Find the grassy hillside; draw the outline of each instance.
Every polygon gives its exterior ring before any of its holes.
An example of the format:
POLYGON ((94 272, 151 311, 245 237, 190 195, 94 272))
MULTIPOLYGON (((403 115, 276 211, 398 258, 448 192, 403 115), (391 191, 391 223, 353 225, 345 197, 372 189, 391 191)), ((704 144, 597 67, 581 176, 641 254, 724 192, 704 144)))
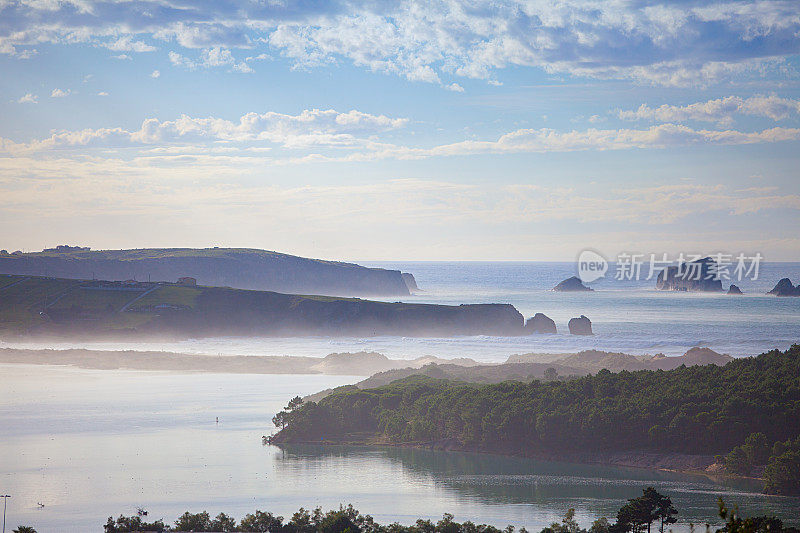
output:
POLYGON ((512 306, 499 304, 451 306, 393 303, 329 296, 309 296, 205 286, 188 286, 168 283, 87 281, 29 276, 0 275, 0 335, 60 335, 83 336, 157 335, 185 337, 224 335, 447 335, 470 334, 523 334, 522 317, 512 306))
POLYGON ((235 248, 213 248, 199 249, 183 248, 115 250, 91 250, 72 247, 62 248, 29 253, 0 253, 0 273, 82 279, 126 280, 131 279, 173 282, 182 277, 195 277, 200 285, 221 286, 292 293, 321 294, 352 296, 390 296, 410 294, 409 285, 417 286, 412 275, 403 276, 399 271, 364 267, 355 264, 299 257, 266 250, 235 248))

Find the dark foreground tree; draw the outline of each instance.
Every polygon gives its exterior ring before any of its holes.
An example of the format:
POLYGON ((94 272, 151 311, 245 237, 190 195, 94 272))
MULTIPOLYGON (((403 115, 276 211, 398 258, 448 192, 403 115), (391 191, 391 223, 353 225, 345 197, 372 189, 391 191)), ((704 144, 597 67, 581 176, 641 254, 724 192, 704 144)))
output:
POLYGON ((663 533, 665 526, 676 522, 677 509, 673 505, 670 497, 660 494, 652 487, 647 487, 640 497, 631 499, 618 511, 616 523, 609 528, 612 533, 624 533, 631 532, 636 533, 651 532, 652 522, 659 522, 659 532, 663 533))
POLYGON ((107 522, 104 526, 105 533, 119 533, 144 532, 162 532, 167 529, 164 523, 160 520, 150 523, 144 522, 140 516, 134 516, 126 517, 121 515, 115 520, 110 516, 107 522))

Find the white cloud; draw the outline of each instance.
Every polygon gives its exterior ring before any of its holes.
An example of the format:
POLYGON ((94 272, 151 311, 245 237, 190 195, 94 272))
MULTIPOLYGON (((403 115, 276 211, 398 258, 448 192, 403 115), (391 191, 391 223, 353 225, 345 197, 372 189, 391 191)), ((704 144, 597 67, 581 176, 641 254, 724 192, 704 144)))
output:
POLYGON ((121 37, 115 41, 103 44, 110 50, 120 52, 135 52, 139 53, 146 52, 151 52, 157 50, 157 48, 142 41, 134 41, 133 36, 130 35, 121 37))
POLYGON ((768 96, 759 95, 746 98, 734 96, 690 104, 684 106, 664 105, 654 108, 643 103, 637 110, 618 110, 619 119, 635 121, 640 120, 658 121, 667 122, 692 120, 725 124, 731 124, 737 115, 745 115, 763 117, 777 121, 800 115, 800 100, 782 98, 774 95, 768 96))
POLYGON ((26 143, 17 143, 0 137, 0 152, 18 153, 37 152, 74 147, 82 148, 89 147, 121 148, 135 146, 158 146, 178 143, 184 145, 215 143, 270 143, 293 149, 325 146, 338 148, 366 146, 372 143, 366 137, 382 132, 401 128, 407 124, 407 119, 368 114, 355 110, 347 112, 313 109, 294 115, 272 112, 260 114, 251 112, 244 115, 236 122, 212 117, 204 118, 195 118, 184 115, 174 121, 161 121, 155 118, 145 119, 139 130, 131 131, 120 128, 105 128, 58 132, 47 138, 26 143))
POLYGON ((104 97, 109 95, 109 93, 104 91, 101 91, 96 94, 99 96, 104 97))
POLYGON ((170 62, 174 65, 183 67, 192 70, 199 68, 209 68, 230 67, 231 70, 241 73, 252 73, 253 69, 247 64, 247 61, 237 62, 232 53, 229 49, 220 47, 212 47, 201 51, 199 58, 197 60, 193 60, 174 51, 170 51, 168 55, 170 62))
MULTIPOLYGON (((800 51, 800 17, 795 0, 695 0, 691 2, 606 0, 408 0, 401 2, 374 2, 367 0, 316 2, 257 2, 173 4, 142 0, 121 3, 111 0, 16 1, 0 3, 0 18, 6 22, 0 41, 0 53, 19 55, 39 43, 90 43, 121 51, 142 52, 154 49, 153 41, 172 43, 184 49, 210 51, 248 49, 252 58, 275 51, 291 60, 302 69, 346 61, 373 71, 449 86, 453 76, 492 81, 496 71, 510 67, 535 67, 550 73, 601 78, 619 78, 664 85, 697 85, 771 76, 782 79, 795 76, 787 59, 800 51)), ((233 71, 247 71, 241 62, 227 63, 223 56, 216 57, 233 71)), ((192 60, 202 65, 215 62, 214 56, 192 60)))
POLYGON ((274 112, 245 114, 235 121, 213 117, 199 118, 184 115, 175 120, 145 119, 138 130, 106 128, 56 132, 49 137, 22 143, 0 138, 0 153, 15 155, 39 153, 46 157, 67 152, 76 152, 75 157, 84 157, 94 149, 102 149, 101 157, 120 149, 138 149, 139 156, 179 164, 189 158, 196 161, 198 157, 228 157, 238 162, 257 161, 259 165, 290 165, 311 163, 425 159, 435 157, 455 157, 485 154, 506 154, 653 149, 694 146, 731 146, 800 141, 800 129, 780 127, 754 131, 695 129, 684 125, 669 123, 656 125, 645 129, 595 129, 560 131, 546 128, 513 130, 493 140, 469 140, 426 147, 396 144, 381 138, 384 133, 406 126, 408 119, 369 114, 354 110, 344 113, 333 110, 311 109, 294 116, 274 112), (267 164, 262 159, 268 151, 267 164))
POLYGON ((464 88, 458 84, 457 83, 453 83, 444 87, 448 90, 455 92, 464 92, 464 88))
POLYGON ((17 102, 20 103, 38 103, 38 97, 32 94, 32 93, 28 93, 18 99, 17 102))
POLYGON ((70 89, 63 90, 58 88, 56 88, 52 90, 51 94, 51 98, 62 98, 67 96, 72 93, 70 89))
POLYGON ((161 74, 159 70, 154 70, 150 75, 150 77, 155 79, 159 78, 161 74))

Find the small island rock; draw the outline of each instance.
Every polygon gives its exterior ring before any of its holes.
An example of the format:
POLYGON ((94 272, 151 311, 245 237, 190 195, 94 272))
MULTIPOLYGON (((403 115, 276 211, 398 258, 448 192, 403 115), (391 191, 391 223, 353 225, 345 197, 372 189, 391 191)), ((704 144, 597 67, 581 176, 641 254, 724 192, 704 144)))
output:
POLYGON ((554 321, 543 313, 537 313, 525 323, 525 331, 532 334, 535 333, 548 333, 553 334, 557 333, 557 328, 554 321))
POLYGON ((684 263, 680 266, 670 266, 660 272, 657 278, 656 285, 657 290, 665 290, 695 292, 723 292, 721 281, 717 275, 718 269, 717 263, 709 257, 695 261, 684 263))
POLYGON ((570 334, 577 335, 593 335, 592 327, 590 319, 584 315, 579 316, 581 317, 570 319, 568 326, 570 334))
POLYGON ((737 285, 733 284, 729 287, 729 289, 727 293, 729 295, 742 295, 743 293, 740 288, 737 285))
POLYGON ((554 291, 563 292, 593 291, 594 290, 584 285, 578 277, 574 276, 564 280, 558 284, 553 288, 554 291))
POLYGON ((766 294, 772 294, 778 296, 800 296, 800 285, 794 286, 789 278, 782 278, 776 285, 772 290, 766 294))

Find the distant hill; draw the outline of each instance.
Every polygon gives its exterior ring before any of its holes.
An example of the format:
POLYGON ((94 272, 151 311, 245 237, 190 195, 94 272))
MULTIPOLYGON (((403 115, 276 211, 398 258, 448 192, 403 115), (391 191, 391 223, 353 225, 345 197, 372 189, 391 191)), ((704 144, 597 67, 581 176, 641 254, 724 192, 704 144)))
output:
POLYGON ((524 335, 523 317, 513 306, 505 304, 445 305, 392 303, 328 296, 310 296, 172 283, 118 282, 0 275, 0 335, 103 337, 179 337, 300 335, 361 336, 386 335, 426 336, 479 335, 524 335))
POLYGON ((68 246, 59 247, 31 253, 0 253, 0 273, 79 279, 158 281, 174 282, 183 277, 194 277, 199 285, 220 286, 298 294, 317 294, 347 296, 401 296, 410 294, 411 289, 416 290, 416 282, 411 274, 403 275, 400 271, 365 267, 355 264, 304 258, 275 252, 256 249, 222 248, 193 249, 187 248, 112 250, 91 250, 87 248, 68 246))
MULTIPOLYGON (((504 364, 478 364, 471 360, 431 361, 426 364, 417 359, 414 365, 398 365, 399 361, 391 361, 395 366, 389 365, 368 378, 348 387, 360 389, 369 389, 387 385, 397 380, 420 374, 430 378, 473 383, 492 384, 511 380, 527 382, 534 380, 564 380, 594 374, 604 369, 612 372, 646 370, 671 370, 682 366, 724 365, 735 359, 727 355, 719 354, 707 348, 692 348, 683 356, 667 357, 662 355, 652 356, 639 356, 590 350, 572 354, 527 354, 511 356, 504 364)), ((328 389, 308 397, 316 402, 340 389, 328 389)))
POLYGON ((682 365, 690 366, 711 364, 722 366, 733 360, 731 356, 717 353, 710 349, 694 347, 681 356, 667 357, 662 354, 638 356, 628 354, 589 350, 583 351, 576 354, 523 354, 510 356, 506 364, 519 364, 523 363, 556 364, 575 369, 587 370, 592 373, 605 369, 615 372, 625 370, 629 371, 646 370, 669 370, 677 368, 682 365))

